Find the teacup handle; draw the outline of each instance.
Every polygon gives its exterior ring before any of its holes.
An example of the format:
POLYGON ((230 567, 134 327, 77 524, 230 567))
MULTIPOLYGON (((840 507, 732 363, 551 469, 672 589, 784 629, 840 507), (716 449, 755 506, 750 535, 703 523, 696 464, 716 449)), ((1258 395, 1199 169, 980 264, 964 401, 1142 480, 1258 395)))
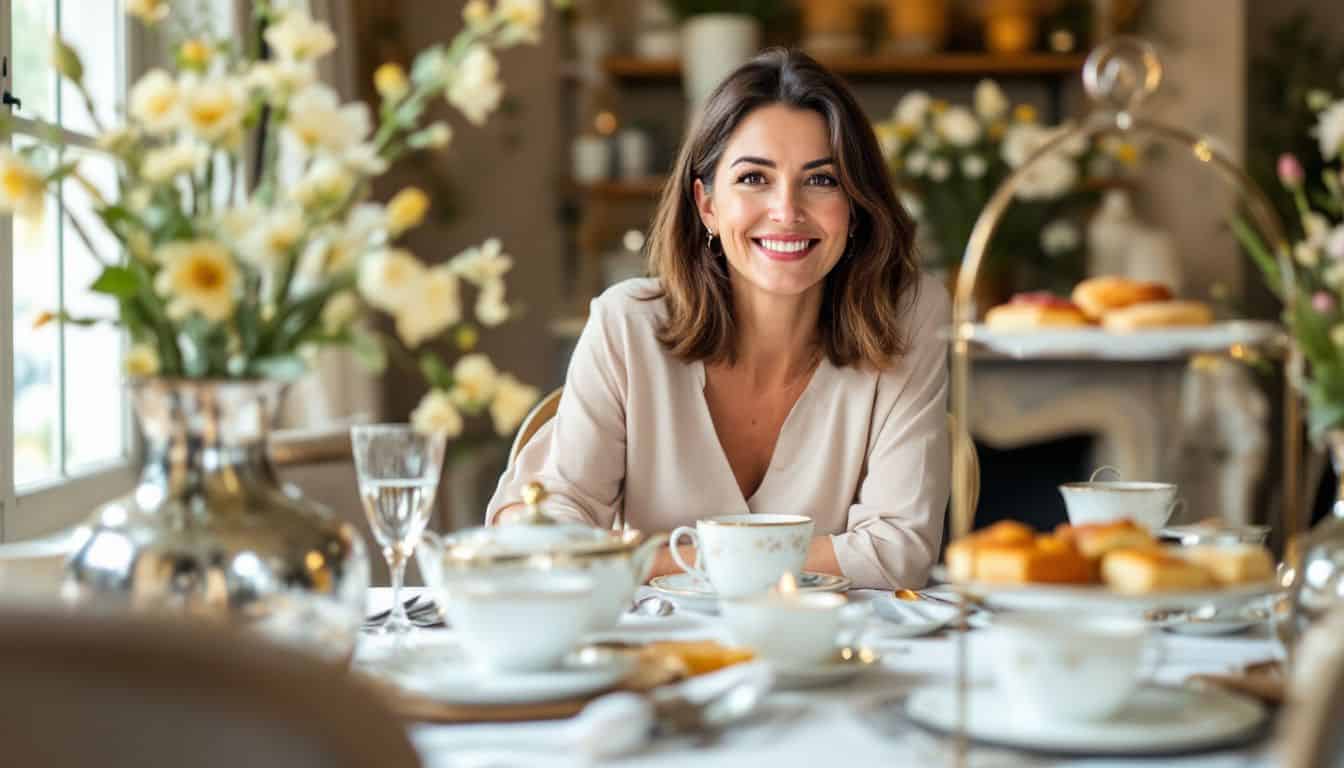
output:
POLYGON ((700 539, 695 528, 687 526, 682 526, 677 528, 672 532, 668 544, 673 561, 686 572, 691 574, 706 584, 710 583, 709 576, 701 565, 703 558, 703 552, 700 539), (679 540, 684 536, 689 539, 696 552, 696 559, 694 564, 689 564, 684 561, 679 550, 679 540))
POLYGON ((1167 517, 1168 525, 1172 524, 1176 519, 1177 513, 1184 511, 1187 505, 1183 498, 1176 498, 1169 506, 1167 512, 1167 517))
POLYGON ((1113 474, 1115 480, 1121 479, 1122 475, 1116 467, 1109 465, 1104 465, 1094 470, 1094 471, 1089 478, 1088 482, 1095 482, 1098 476, 1104 472, 1109 472, 1113 474))
POLYGON ((1166 659, 1167 648, 1160 631, 1150 631, 1145 640, 1145 645, 1151 647, 1152 651, 1147 668, 1139 676, 1140 681, 1154 681, 1166 659))
POLYGON ((868 619, 872 611, 871 604, 865 600, 864 602, 850 602, 840 608, 840 636, 838 640, 841 647, 857 647, 861 645, 862 638, 867 627, 868 619))

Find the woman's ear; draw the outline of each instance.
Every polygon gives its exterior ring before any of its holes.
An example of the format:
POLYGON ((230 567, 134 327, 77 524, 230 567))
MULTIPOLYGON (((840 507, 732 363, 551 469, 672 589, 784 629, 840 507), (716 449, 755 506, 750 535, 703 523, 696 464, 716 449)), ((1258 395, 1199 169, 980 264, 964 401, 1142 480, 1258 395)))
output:
POLYGON ((694 192, 697 208, 703 224, 717 234, 718 230, 714 213, 712 196, 709 190, 698 177, 694 182, 694 192))

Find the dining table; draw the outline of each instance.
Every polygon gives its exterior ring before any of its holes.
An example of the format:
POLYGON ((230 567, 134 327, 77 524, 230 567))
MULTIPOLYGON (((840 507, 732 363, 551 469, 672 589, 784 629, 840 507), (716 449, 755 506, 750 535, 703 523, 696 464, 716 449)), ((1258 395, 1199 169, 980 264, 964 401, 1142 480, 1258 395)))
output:
MULTIPOLYGON (((826 687, 770 691, 752 717, 718 731, 711 740, 672 736, 654 739, 629 753, 600 760, 601 765, 641 768, 767 765, 776 768, 842 768, 873 765, 950 765, 954 739, 919 727, 903 716, 902 697, 918 687, 942 683, 951 686, 956 682, 958 630, 947 627, 923 637, 886 636, 880 617, 869 620, 862 642, 879 654, 878 662, 865 667, 852 679, 826 687)), ((501 768, 505 766, 569 767, 597 764, 590 755, 548 747, 567 722, 551 720, 500 725, 407 723, 408 733, 427 768, 501 768), (509 736, 506 745, 480 745, 473 735, 486 727, 497 741, 501 726, 509 736)), ((1148 682, 1159 685, 1185 685, 1195 674, 1234 674, 1254 663, 1284 658, 1282 646, 1267 626, 1229 636, 1197 636, 1160 632, 1160 652, 1148 682)), ((1194 768, 1246 768, 1275 764, 1272 723, 1250 742, 1198 754, 1155 757, 1062 757, 970 743, 966 766, 1093 766, 1100 768, 1161 765, 1194 768)), ((639 643, 656 640, 730 639, 718 615, 679 608, 668 616, 629 614, 599 639, 639 643)), ((405 641, 369 632, 362 635, 355 654, 355 668, 375 669, 380 662, 394 656, 436 658, 434 651, 455 644, 452 628, 421 629, 405 641)), ((964 630, 970 681, 985 684, 992 680, 990 654, 983 652, 993 638, 984 621, 964 630)), ((370 614, 388 607, 391 600, 389 588, 372 588, 367 602, 370 614)), ((851 590, 850 601, 889 599, 891 592, 851 590)), ((426 589, 407 589, 402 595, 433 599, 426 589)), ((1061 696, 1085 696, 1087 691, 1061 691, 1061 696)), ((636 597, 652 594, 647 586, 636 597)))

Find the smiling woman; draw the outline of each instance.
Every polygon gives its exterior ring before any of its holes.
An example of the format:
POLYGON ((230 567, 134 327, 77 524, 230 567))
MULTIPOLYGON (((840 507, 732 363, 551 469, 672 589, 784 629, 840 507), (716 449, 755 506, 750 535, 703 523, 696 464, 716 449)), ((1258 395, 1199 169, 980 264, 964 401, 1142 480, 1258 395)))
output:
MULTIPOLYGON (((814 524, 805 569, 847 576, 859 587, 922 587, 938 551, 951 471, 946 412, 946 354, 938 331, 949 322, 949 300, 938 282, 920 278, 912 250, 913 222, 896 200, 872 128, 844 84, 802 52, 767 51, 735 72, 711 95, 678 159, 647 246, 654 278, 618 284, 593 302, 589 321, 577 345, 556 418, 545 424, 502 478, 488 512, 491 519, 514 507, 523 484, 537 479, 552 492, 551 514, 606 527, 619 520, 646 531, 666 530, 717 514, 805 514, 814 524)), ((678 569, 667 555, 654 566, 655 576, 678 569)))

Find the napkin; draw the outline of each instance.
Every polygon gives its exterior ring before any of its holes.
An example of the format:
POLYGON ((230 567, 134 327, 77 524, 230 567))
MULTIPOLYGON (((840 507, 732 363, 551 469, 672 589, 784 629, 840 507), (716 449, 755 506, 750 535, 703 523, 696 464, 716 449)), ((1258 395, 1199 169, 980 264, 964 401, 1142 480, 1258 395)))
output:
POLYGON ((1204 673, 1192 675, 1187 678, 1187 684, 1198 686, 1212 686, 1251 697, 1270 705, 1278 705, 1283 703, 1285 695, 1285 682, 1283 676, 1281 662, 1274 659, 1245 665, 1240 672, 1221 674, 1204 673))

